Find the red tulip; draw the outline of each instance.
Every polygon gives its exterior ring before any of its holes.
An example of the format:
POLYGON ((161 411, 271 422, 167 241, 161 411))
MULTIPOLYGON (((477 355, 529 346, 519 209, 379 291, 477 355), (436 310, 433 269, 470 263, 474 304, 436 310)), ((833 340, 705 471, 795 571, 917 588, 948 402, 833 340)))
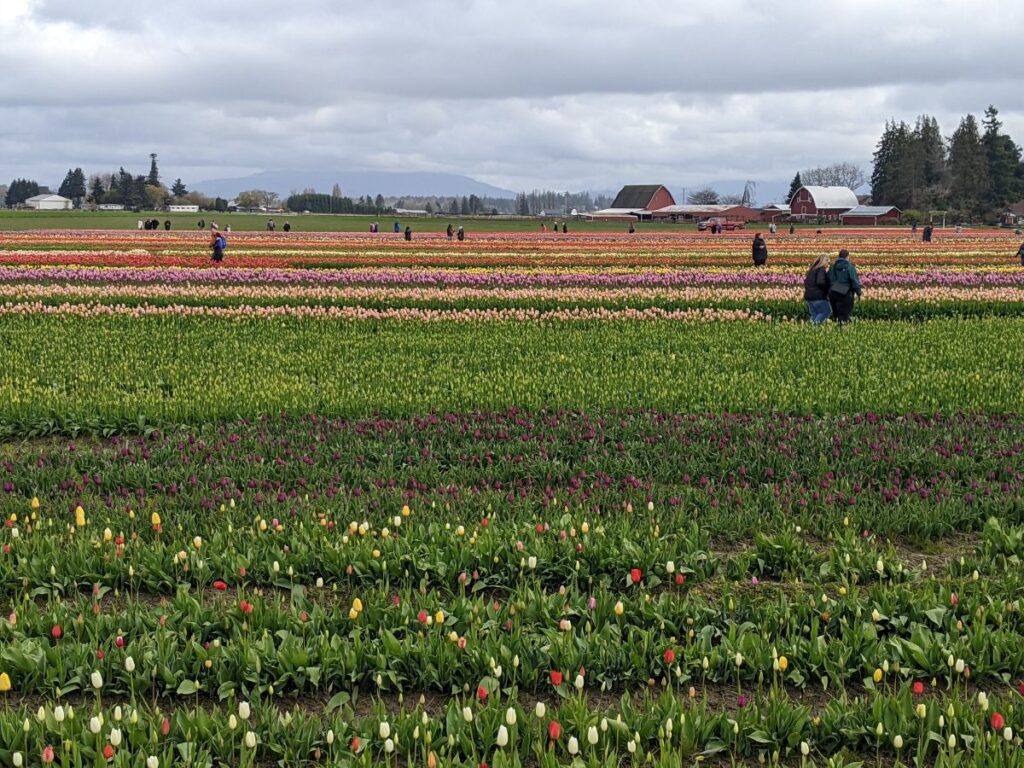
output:
POLYGON ((556 687, 562 684, 563 680, 563 676, 562 672, 558 671, 550 671, 550 678, 552 685, 556 687))
POLYGON ((242 612, 247 615, 251 614, 253 610, 253 606, 250 602, 246 600, 242 600, 239 605, 242 612))
POLYGON ((55 755, 53 747, 47 744, 42 751, 41 759, 44 764, 49 764, 53 762, 55 758, 55 755))
POLYGON ((107 744, 103 749, 103 755, 106 760, 112 759, 114 755, 114 749, 111 744, 107 744))
POLYGON ((537 534, 542 534, 544 531, 544 526, 541 522, 535 525, 535 530, 537 534))
POLYGON ((98 660, 102 660, 104 657, 104 653, 102 649, 97 649, 96 654, 97 661, 98 660))
POLYGON ((958 596, 955 592, 950 594, 950 604, 954 606, 958 605, 958 596))
POLYGON ((239 577, 244 579, 246 577, 247 571, 246 567, 242 565, 239 569, 239 577))
POLYGON ((125 644, 125 637, 118 635, 115 640, 115 645, 119 648, 123 648, 125 644))
POLYGON ((166 737, 170 731, 170 723, 169 719, 165 717, 161 723, 161 734, 166 737))
POLYGON ((1004 718, 998 711, 993 713, 990 719, 990 724, 994 730, 999 731, 1003 729, 1005 724, 1004 718))
POLYGON ((481 522, 482 527, 484 528, 488 527, 489 523, 489 522, 488 518, 483 518, 481 522))
POLYGON ((923 681, 915 681, 912 686, 912 690, 913 694, 918 695, 922 695, 925 689, 923 681))
POLYGON ((427 612, 424 610, 420 610, 417 615, 417 620, 422 624, 426 624, 429 618, 427 612))
POLYGON ((51 630, 51 634, 54 639, 60 639, 62 636, 62 627, 58 624, 54 624, 51 630))
POLYGON ((222 580, 217 579, 213 583, 213 588, 218 591, 227 591, 227 584, 222 580))
POLYGON ((361 742, 359 737, 353 737, 350 743, 350 746, 353 752, 358 752, 361 746, 361 742))
POLYGON ((630 569, 630 576, 631 582, 635 585, 640 583, 643 577, 641 569, 637 568, 630 569))
POLYGON ((1018 692, 1021 696, 1024 696, 1024 682, 1023 682, 1019 684, 1018 689, 1017 688, 1018 692))
POLYGON ((685 582, 685 577, 683 574, 677 573, 675 577, 675 582, 677 586, 682 586, 685 582))
POLYGON ((551 741, 557 741, 561 734, 561 727, 557 721, 550 721, 548 728, 548 736, 551 741))
POLYGON ((477 696, 479 701, 484 702, 487 700, 488 692, 486 688, 480 685, 477 690, 477 696))
POLYGON ((676 658, 675 652, 673 648, 669 648, 664 651, 663 657, 665 664, 670 665, 674 663, 676 658))

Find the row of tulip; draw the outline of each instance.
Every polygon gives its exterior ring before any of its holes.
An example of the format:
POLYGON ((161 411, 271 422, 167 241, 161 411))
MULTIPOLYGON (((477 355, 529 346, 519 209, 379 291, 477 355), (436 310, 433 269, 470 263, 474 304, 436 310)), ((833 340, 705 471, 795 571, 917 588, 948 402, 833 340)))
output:
MULTIPOLYGON (((260 308, 261 318, 235 310, 187 307, 175 310, 119 310, 93 306, 98 317, 74 317, 74 307, 2 318, 0 340, 6 354, 0 376, 0 434, 91 424, 121 428, 127 424, 200 421, 289 410, 328 414, 417 413, 442 404, 455 409, 556 406, 599 409, 644 406, 679 412, 751 411, 761 409, 832 413, 982 410, 1020 411, 1021 393, 1016 372, 1024 366, 1024 323, 1018 319, 936 320, 919 325, 865 322, 850 328, 813 329, 801 324, 703 322, 686 325, 658 320, 615 323, 571 319, 558 323, 489 322, 492 312, 469 312, 478 322, 352 320, 348 309, 308 308, 309 317, 274 317, 278 308, 260 308), (186 316, 216 313, 232 315, 226 318, 186 316), (823 398, 822 382, 835 382, 823 398)), ((656 312, 629 310, 629 316, 645 317, 656 312)), ((568 318, 596 313, 567 311, 568 318)))
POLYGON ((231 700, 212 709, 183 706, 169 710, 144 704, 107 706, 50 702, 35 709, 0 713, 0 760, 17 768, 37 764, 136 766, 151 768, 176 765, 368 765, 478 766, 673 766, 710 757, 756 761, 762 764, 840 767, 862 765, 864 758, 941 766, 1018 765, 1024 710, 1018 697, 996 697, 916 703, 909 695, 869 697, 829 706, 813 717, 806 707, 775 694, 728 712, 666 694, 604 706, 589 703, 584 696, 555 706, 519 700, 515 691, 489 685, 435 707, 423 700, 388 708, 380 701, 361 714, 346 700, 320 713, 296 706, 283 711, 262 701, 231 700))

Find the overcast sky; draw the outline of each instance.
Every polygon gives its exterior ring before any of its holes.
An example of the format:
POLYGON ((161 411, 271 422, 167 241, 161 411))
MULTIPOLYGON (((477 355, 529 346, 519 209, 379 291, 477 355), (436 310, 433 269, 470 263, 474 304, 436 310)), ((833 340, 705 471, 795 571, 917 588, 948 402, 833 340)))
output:
POLYGON ((139 173, 148 169, 148 152, 158 152, 164 176, 189 181, 246 174, 270 168, 428 170, 463 173, 506 188, 613 189, 626 182, 662 182, 677 188, 719 179, 788 180, 800 168, 848 159, 866 167, 885 120, 934 113, 949 136, 961 114, 997 104, 1009 132, 1024 143, 1024 4, 1018 0, 819 0, 813 3, 722 0, 710 3, 634 0, 389 0, 373 3, 338 0, 0 0, 0 183, 23 174, 56 185, 70 165, 88 173, 125 166, 139 173))

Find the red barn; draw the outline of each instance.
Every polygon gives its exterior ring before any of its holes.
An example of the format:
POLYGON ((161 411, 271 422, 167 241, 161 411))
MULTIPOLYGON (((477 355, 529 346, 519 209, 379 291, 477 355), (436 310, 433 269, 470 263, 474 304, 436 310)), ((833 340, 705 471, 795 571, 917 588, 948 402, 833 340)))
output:
POLYGON ((803 186, 795 193, 790 201, 790 209, 792 217, 821 218, 835 218, 848 211, 858 206, 859 202, 855 193, 847 187, 832 186, 828 187, 818 186, 803 186))
POLYGON ((675 204, 673 196, 664 185, 627 185, 622 188, 611 205, 611 209, 636 209, 648 211, 653 211, 675 204))

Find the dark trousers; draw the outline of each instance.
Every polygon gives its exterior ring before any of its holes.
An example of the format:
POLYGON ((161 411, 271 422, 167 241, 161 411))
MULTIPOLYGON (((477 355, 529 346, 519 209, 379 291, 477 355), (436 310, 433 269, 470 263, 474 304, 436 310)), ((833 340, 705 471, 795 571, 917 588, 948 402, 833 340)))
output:
POLYGON ((850 320, 854 302, 854 298, 852 293, 841 294, 830 291, 828 297, 832 312, 833 319, 838 323, 844 323, 850 320))

